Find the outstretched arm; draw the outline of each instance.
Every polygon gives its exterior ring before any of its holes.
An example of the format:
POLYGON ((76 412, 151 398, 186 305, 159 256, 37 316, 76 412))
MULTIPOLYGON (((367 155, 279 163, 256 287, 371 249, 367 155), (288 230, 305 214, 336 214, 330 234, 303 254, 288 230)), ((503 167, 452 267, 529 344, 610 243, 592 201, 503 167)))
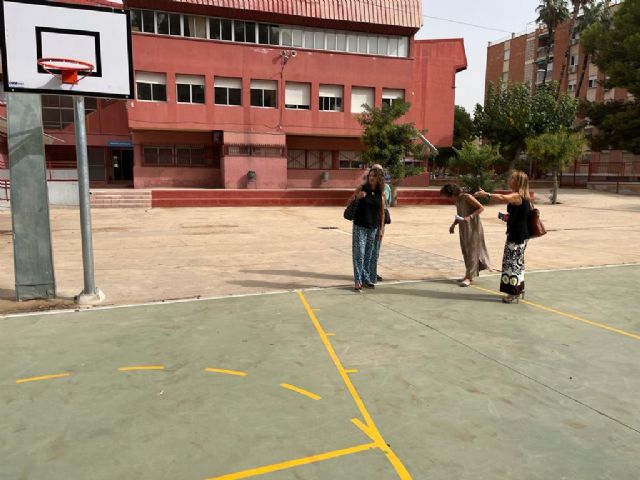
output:
POLYGON ((516 205, 522 205, 522 198, 517 192, 513 192, 508 194, 498 194, 485 192, 485 191, 481 189, 473 195, 476 198, 488 198, 490 203, 502 203, 504 204, 508 203, 516 205))

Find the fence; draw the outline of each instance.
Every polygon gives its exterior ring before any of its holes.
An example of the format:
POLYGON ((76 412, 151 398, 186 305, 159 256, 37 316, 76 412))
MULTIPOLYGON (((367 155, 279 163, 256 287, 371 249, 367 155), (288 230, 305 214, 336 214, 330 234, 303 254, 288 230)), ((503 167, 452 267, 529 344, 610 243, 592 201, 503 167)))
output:
POLYGON ((635 161, 605 162, 594 162, 584 163, 580 161, 576 161, 563 172, 560 177, 560 184, 564 187, 586 187, 588 182, 640 182, 640 162, 635 161))
POLYGON ((2 200, 6 201, 10 200, 10 181, 7 179, 0 179, 0 200, 2 200))

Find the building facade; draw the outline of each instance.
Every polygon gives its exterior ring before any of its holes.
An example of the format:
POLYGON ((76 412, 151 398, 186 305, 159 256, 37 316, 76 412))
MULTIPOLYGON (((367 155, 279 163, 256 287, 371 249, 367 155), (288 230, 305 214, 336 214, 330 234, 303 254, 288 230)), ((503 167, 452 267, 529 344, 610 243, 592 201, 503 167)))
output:
MULTIPOLYGON (((452 143, 455 75, 467 66, 462 39, 418 41, 414 37, 422 23, 421 0, 380 0, 376 1, 310 0, 267 1, 257 0, 131 0, 124 3, 131 12, 133 59, 137 97, 129 101, 92 99, 86 101, 91 186, 235 188, 247 188, 248 172, 255 172, 257 188, 274 189, 318 187, 352 187, 361 176, 361 128, 356 117, 365 104, 379 107, 401 98, 413 104, 405 120, 414 122, 435 146, 448 146, 452 143)), ((47 162, 52 169, 73 168, 76 159, 71 98, 45 95, 42 102, 45 131, 60 140, 46 147, 47 162)))
MULTIPOLYGON (((581 99, 599 102, 630 99, 631 95, 625 90, 620 88, 606 89, 604 85, 605 75, 586 56, 584 48, 580 44, 579 34, 571 34, 569 20, 557 28, 551 51, 545 80, 544 67, 547 61, 547 51, 550 39, 546 28, 539 27, 528 33, 513 36, 509 39, 490 43, 487 49, 486 90, 491 83, 504 82, 527 82, 532 91, 544 82, 559 81, 566 50, 569 48, 569 61, 560 86, 562 92, 568 92, 581 99)), ((632 173, 631 177, 637 177, 640 170, 640 156, 630 152, 613 150, 598 152, 587 151, 581 161, 582 167, 574 165, 570 166, 591 173, 584 165, 594 164, 606 171, 602 164, 612 164, 612 171, 621 170, 621 177, 627 177, 626 173, 632 173)), ((614 10, 618 5, 611 5, 614 10)))

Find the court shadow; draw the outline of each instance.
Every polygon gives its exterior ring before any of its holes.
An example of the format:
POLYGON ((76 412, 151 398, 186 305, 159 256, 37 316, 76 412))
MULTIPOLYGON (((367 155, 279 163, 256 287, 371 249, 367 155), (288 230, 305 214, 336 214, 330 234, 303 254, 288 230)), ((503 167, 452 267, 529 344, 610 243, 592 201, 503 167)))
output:
POLYGON ((351 281, 354 277, 347 275, 327 274, 297 270, 240 270, 244 273, 270 275, 285 276, 306 278, 341 281, 351 281))
POLYGON ((240 287, 255 288, 261 288, 273 290, 292 290, 303 289, 316 288, 319 286, 309 284, 290 282, 284 282, 280 283, 274 282, 270 282, 258 280, 247 280, 243 281, 233 281, 227 282, 228 284, 242 286, 240 287))
POLYGON ((380 293, 387 295, 394 295, 411 296, 444 300, 492 302, 494 303, 500 301, 500 297, 495 295, 477 294, 472 292, 467 289, 463 289, 459 287, 462 291, 458 293, 437 291, 424 289, 419 289, 399 288, 387 287, 385 288, 380 288, 380 293))

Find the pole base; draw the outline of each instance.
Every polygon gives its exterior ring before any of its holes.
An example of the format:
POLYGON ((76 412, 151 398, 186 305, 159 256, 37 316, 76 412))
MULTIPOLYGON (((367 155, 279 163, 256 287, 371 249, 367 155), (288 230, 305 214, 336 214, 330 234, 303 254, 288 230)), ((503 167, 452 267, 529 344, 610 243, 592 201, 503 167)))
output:
POLYGON ((75 303, 79 305, 95 305, 104 302, 106 298, 105 294, 97 287, 95 293, 89 294, 83 292, 78 295, 74 298, 75 303))

